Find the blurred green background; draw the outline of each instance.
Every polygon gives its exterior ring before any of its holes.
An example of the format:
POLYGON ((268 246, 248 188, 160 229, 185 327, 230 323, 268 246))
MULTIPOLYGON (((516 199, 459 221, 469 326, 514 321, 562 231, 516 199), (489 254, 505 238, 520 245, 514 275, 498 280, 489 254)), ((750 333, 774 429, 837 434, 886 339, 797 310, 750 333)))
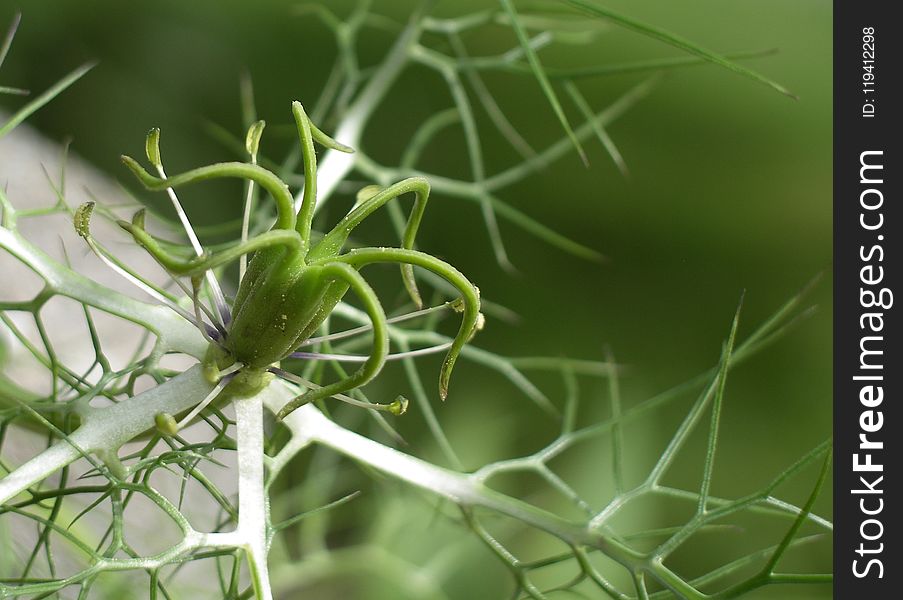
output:
MULTIPOLYGON (((609 128, 631 171, 624 179, 597 142, 586 142, 591 167, 585 168, 573 153, 503 194, 503 199, 558 231, 605 254, 611 261, 601 265, 571 257, 504 222, 501 227, 518 275, 506 274, 493 260, 477 205, 439 198, 430 203, 419 246, 448 259, 479 285, 485 297, 511 308, 522 317, 517 325, 490 320, 479 345, 502 353, 602 359, 607 346, 626 367, 622 381, 625 403, 633 404, 715 365, 741 294, 745 291, 741 337, 819 274, 823 277, 806 299, 819 310, 778 343, 737 370, 729 380, 714 491, 726 496, 748 493, 831 434, 831 4, 823 1, 701 0, 677 3, 608 1, 604 4, 721 52, 778 48, 778 53, 745 63, 788 87, 800 98, 796 101, 714 66, 671 71, 650 95, 609 128)), ((141 154, 147 128, 159 125, 170 172, 235 156, 206 132, 207 121, 241 132, 239 77, 251 73, 259 115, 273 125, 290 123, 290 100, 315 101, 336 53, 330 33, 312 18, 294 15, 292 2, 161 1, 64 3, 36 0, 23 5, 23 23, 2 73, 2 83, 40 91, 85 60, 99 60, 97 68, 29 121, 52 139, 74 138, 73 150, 137 192, 118 164, 119 153, 141 154)), ((554 427, 499 378, 475 368, 460 371, 449 402, 436 410, 468 466, 537 449, 554 434, 554 427)), ((359 505, 343 517, 349 523, 335 544, 373 537, 416 563, 464 537, 459 529, 434 524, 428 503, 385 482, 376 482, 363 520, 359 505)), ((404 140, 424 117, 452 103, 437 76, 403 76, 367 132, 364 149, 387 164, 396 161, 404 140)), ((534 79, 498 75, 486 79, 510 119, 538 149, 562 134, 534 79)), ((598 64, 679 55, 678 51, 624 30, 613 30, 588 47, 557 49, 542 57, 548 65, 598 64)), ((455 598, 502 598, 510 582, 503 568, 475 543, 456 564, 474 577, 449 577, 448 595, 455 598)), ((627 429, 629 459, 638 481, 689 406, 689 399, 663 410, 641 427, 627 429)), ((198 221, 239 214, 239 187, 192 189, 189 213, 198 221)), ((365 587, 350 567, 339 583, 330 578, 312 597, 396 598, 408 596, 370 576, 365 587)), ((635 74, 584 80, 580 86, 595 109, 603 107, 644 77, 635 74)), ((423 163, 465 176, 468 170, 462 144, 454 140, 423 163)), ((600 451, 568 465, 589 482, 605 476, 609 458, 600 451)), ((416 414, 401 425, 416 454, 437 456, 416 414)), ((491 170, 511 161, 503 143, 487 127, 483 142, 491 170)), ((360 50, 365 65, 382 55, 392 37, 380 32, 365 35, 360 50)), ((473 55, 512 46, 511 35, 499 40, 489 33, 466 38, 473 55)), ((810 547, 799 566, 817 571, 830 569, 830 546, 810 547)), ((784 589, 761 598, 830 598, 829 588, 784 589)), ((454 14, 494 4, 470 0, 439 3, 439 13, 454 14)), ((702 437, 696 452, 683 461, 678 479, 699 477, 702 437)), ((376 9, 403 21, 409 2, 377 0, 376 9)), ((787 498, 801 504, 815 472, 808 471, 799 485, 786 487, 787 498)), ((583 390, 604 416, 604 384, 588 384, 583 390)), ((276 157, 294 141, 274 131, 265 143, 276 157)), ((830 516, 830 493, 826 489, 816 509, 830 516)), ((386 223, 367 234, 392 240, 386 223)), ((10 21, 14 7, 3 3, 0 25, 10 21)), ((0 96, 0 108, 14 109, 17 99, 0 96)), ((341 14, 348 2, 329 2, 341 14)))

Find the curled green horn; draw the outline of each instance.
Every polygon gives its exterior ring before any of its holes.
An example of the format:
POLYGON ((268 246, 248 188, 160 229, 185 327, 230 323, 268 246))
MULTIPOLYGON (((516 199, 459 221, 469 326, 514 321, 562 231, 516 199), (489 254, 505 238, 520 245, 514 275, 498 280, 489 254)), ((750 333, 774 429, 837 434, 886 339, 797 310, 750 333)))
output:
POLYGON ((133 215, 131 223, 135 227, 142 230, 146 229, 145 225, 146 221, 146 209, 141 208, 133 215))
POLYGON ((369 185, 362 188, 356 193, 355 207, 356 207, 377 195, 382 191, 383 187, 373 184, 375 185, 369 185))
POLYGON ((292 103, 292 108, 296 121, 305 121, 310 130, 312 139, 324 147, 346 153, 355 153, 353 148, 337 141, 325 133, 312 123, 304 110, 303 106, 300 102, 296 101, 292 103))
POLYGON ((249 155, 256 156, 258 152, 260 142, 266 123, 264 120, 260 120, 252 124, 247 133, 245 146, 249 155))
POLYGON ((87 202, 79 206, 74 213, 74 226, 78 235, 84 238, 88 238, 90 235, 90 220, 96 203, 92 201, 91 202, 87 202))
POLYGON ((154 167, 158 169, 162 167, 162 162, 160 150, 160 128, 153 128, 147 133, 145 147, 147 159, 154 167))

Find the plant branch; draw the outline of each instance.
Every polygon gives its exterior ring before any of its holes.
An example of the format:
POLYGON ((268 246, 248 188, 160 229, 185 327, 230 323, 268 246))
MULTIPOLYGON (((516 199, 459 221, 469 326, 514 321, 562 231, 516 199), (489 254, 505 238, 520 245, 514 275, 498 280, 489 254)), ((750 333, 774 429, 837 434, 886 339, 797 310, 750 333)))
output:
POLYGON ((267 555, 269 547, 270 530, 268 519, 268 501, 265 490, 264 461, 263 405, 259 396, 238 399, 234 402, 236 417, 238 465, 239 508, 238 535, 243 539, 256 597, 261 600, 272 600, 273 596, 267 566, 267 555))

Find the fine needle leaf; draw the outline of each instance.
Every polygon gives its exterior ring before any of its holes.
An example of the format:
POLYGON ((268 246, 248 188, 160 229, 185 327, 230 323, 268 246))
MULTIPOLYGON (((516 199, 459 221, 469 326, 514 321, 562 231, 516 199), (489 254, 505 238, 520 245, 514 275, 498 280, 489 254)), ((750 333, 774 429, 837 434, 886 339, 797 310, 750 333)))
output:
POLYGON ((24 89, 6 86, 0 86, 0 94, 27 96, 29 93, 29 91, 24 89))
POLYGON ((20 109, 0 128, 0 138, 2 138, 10 132, 23 121, 52 100, 67 88, 78 80, 94 67, 96 63, 89 63, 79 67, 63 78, 47 90, 20 109))
POLYGON ((728 340, 725 344, 717 377, 717 384, 712 407, 711 421, 702 481, 699 497, 698 508, 698 513, 704 513, 707 509, 709 494, 711 487, 712 474, 717 446, 723 399, 729 367, 735 343, 740 314, 743 300, 742 298, 734 316, 728 340))
POLYGON ((829 446, 824 460, 815 484, 805 504, 783 539, 773 553, 762 572, 771 575, 778 562, 794 540, 796 535, 810 514, 830 471, 830 467, 832 459, 832 448, 829 446))
POLYGON ((565 80, 564 85, 565 89, 570 96, 574 103, 586 119, 586 122, 591 124, 594 132, 596 136, 615 164, 623 177, 627 178, 629 174, 627 166, 619 150, 603 125, 596 119, 594 114, 588 103, 572 80, 565 80))
POLYGON ((278 532, 299 522, 302 520, 323 512, 331 510, 353 500, 360 495, 361 491, 354 491, 341 498, 333 501, 327 504, 311 510, 300 513, 284 521, 277 523, 272 526, 274 532, 278 532))
POLYGON ((17 13, 13 18, 3 42, 0 46, 0 67, 3 64, 10 48, 21 20, 21 13, 17 13))
POLYGON ((492 205, 494 210, 499 216, 520 227, 525 231, 535 236, 549 244, 577 257, 596 262, 607 262, 608 258, 597 251, 567 237, 548 227, 539 221, 518 210, 509 204, 494 196, 487 194, 485 196, 492 205))
POLYGON ((500 0, 503 7, 511 20, 511 25, 515 33, 533 72, 560 123, 579 155, 584 165, 588 164, 587 158, 580 142, 572 128, 535 50, 531 45, 529 38, 522 24, 511 0, 500 0))
POLYGON ((588 0, 560 0, 585 14, 608 20, 619 26, 660 41, 706 60, 743 76, 759 82, 783 94, 795 99, 798 98, 783 86, 757 72, 733 62, 721 55, 706 49, 686 39, 662 29, 641 22, 608 9, 588 0))
MULTIPOLYGON (((709 64, 707 59, 696 56, 672 56, 672 57, 632 61, 617 63, 593 65, 584 67, 547 69, 547 73, 552 80, 561 79, 568 79, 575 80, 594 77, 666 71, 692 67, 709 64)), ((771 47, 770 49, 730 53, 723 56, 728 59, 735 60, 759 58, 775 54, 777 50, 771 47)), ((510 68, 526 71, 529 67, 517 64, 510 68)))

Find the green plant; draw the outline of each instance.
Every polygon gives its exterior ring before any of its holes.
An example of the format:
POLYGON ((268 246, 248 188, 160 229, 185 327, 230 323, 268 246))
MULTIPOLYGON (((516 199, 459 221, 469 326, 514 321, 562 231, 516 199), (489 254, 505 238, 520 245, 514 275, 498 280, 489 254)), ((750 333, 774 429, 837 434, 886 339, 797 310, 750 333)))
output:
MULTIPOLYGON (((254 339, 249 350, 226 346, 226 357, 217 341, 228 326, 217 278, 229 280, 223 264, 254 248, 259 251, 240 272, 233 309, 252 300, 247 287, 258 272, 284 265, 280 246, 311 246, 302 253, 335 264, 343 256, 373 256, 360 249, 341 254, 349 228, 404 190, 421 193, 406 225, 395 203, 385 204, 404 243, 392 258, 426 257, 411 250, 429 184, 444 195, 479 202, 500 265, 509 263, 494 221, 498 213, 560 248, 589 259, 599 254, 559 235, 496 198, 499 189, 524 178, 594 134, 611 150, 605 126, 652 87, 644 83, 602 113, 593 116, 575 84, 568 77, 562 86, 586 116, 586 123, 572 129, 560 107, 551 71, 543 68, 536 51, 557 36, 565 40, 569 20, 554 13, 526 14, 504 0, 501 9, 448 19, 430 16, 430 1, 414 14, 385 60, 365 77, 355 61, 354 41, 361 28, 387 26, 364 1, 344 22, 318 4, 312 9, 336 32, 342 66, 313 113, 337 112, 336 138, 357 146, 375 108, 406 64, 416 61, 442 73, 456 108, 433 116, 411 141, 398 167, 379 165, 364 152, 349 154, 312 128, 298 105, 294 112, 302 140, 302 154, 280 164, 260 154, 260 162, 284 180, 305 185, 297 200, 289 198, 277 177, 256 166, 261 129, 247 108, 250 143, 237 145, 252 163, 207 167, 167 179, 162 171, 156 131, 149 136, 148 157, 160 179, 128 163, 145 185, 162 190, 205 177, 240 175, 263 187, 277 199, 275 216, 254 201, 256 186, 248 184, 241 239, 207 255, 176 202, 177 212, 191 245, 163 242, 146 234, 143 214, 123 227, 173 274, 192 278, 174 293, 168 280, 155 281, 87 232, 91 209, 106 220, 116 220, 115 208, 100 203, 74 210, 66 202, 63 174, 53 185, 57 200, 50 208, 19 212, 1 190, 0 247, 43 279, 43 289, 29 301, 0 303, 6 327, 42 368, 51 392, 44 397, 0 376, 3 407, 0 442, 13 433, 8 424, 24 424, 47 435, 49 447, 0 478, 3 513, 37 524, 37 537, 23 568, 0 584, 0 597, 125 594, 107 575, 123 571, 146 572, 147 597, 179 597, 178 571, 209 559, 216 564, 218 585, 204 590, 220 598, 273 597, 273 585, 288 597, 298 580, 321 569, 372 569, 395 579, 414 597, 444 597, 441 586, 399 565, 376 544, 362 544, 357 555, 328 544, 321 530, 318 550, 271 571, 267 558, 301 522, 356 500, 353 493, 305 512, 296 505, 305 492, 319 499, 340 489, 336 454, 440 499, 435 511, 469 529, 512 572, 515 597, 547 598, 570 591, 612 598, 735 597, 768 584, 826 582, 830 574, 785 574, 776 568, 788 551, 822 539, 824 533, 800 534, 803 527, 830 532, 830 523, 811 510, 830 466, 830 442, 818 446, 757 491, 733 500, 712 495, 712 480, 728 372, 781 336, 805 310, 796 296, 744 339, 738 342, 739 312, 732 322, 719 362, 711 371, 631 407, 622 406, 616 363, 504 357, 464 343, 477 323, 478 301, 471 285, 448 266, 425 258, 417 262, 451 279, 454 287, 418 272, 440 300, 424 310, 411 270, 403 269, 405 290, 415 303, 387 319, 374 295, 362 291, 365 312, 341 300, 345 290, 311 306, 320 314, 296 318, 286 340, 254 339), (504 374, 522 395, 559 420, 555 439, 527 456, 493 462, 468 473, 440 425, 414 360, 422 350, 449 347, 464 358, 504 374), (536 76, 566 135, 544 152, 529 151, 498 110, 487 108, 498 128, 528 156, 512 168, 488 177, 464 82, 481 91, 479 70, 506 68, 536 76), (384 358, 388 343, 395 343, 418 411, 424 414, 448 468, 398 450, 399 436, 359 386, 368 378, 350 379, 340 363, 351 356, 384 358), (103 261, 157 300, 139 301, 93 282, 40 250, 20 233, 20 221, 60 213, 72 216, 79 233, 103 261), (668 563, 673 554, 697 536, 726 532, 726 519, 747 514, 766 516, 785 525, 776 543, 696 575, 679 574, 668 563), (43 309, 60 296, 81 306, 95 356, 87 372, 67 365, 47 334, 34 342, 8 314, 28 314, 43 333, 43 309), (633 484, 625 466, 624 427, 689 394, 697 398, 649 473, 633 484), (614 484, 610 498, 600 506, 588 502, 553 465, 565 453, 601 439, 606 442, 614 484), (251 364, 244 351, 266 350, 260 368, 283 359, 305 340, 313 351, 277 372, 285 377, 253 381, 230 406, 211 404, 228 380, 212 381, 208 371, 228 369, 233 358, 251 364), (467 143, 473 181, 415 172, 416 160, 439 129, 460 121, 467 143), (367 187, 340 227, 313 241, 311 217, 354 170, 384 190, 367 187), (691 513, 679 526, 618 528, 617 516, 649 497, 690 503, 691 513), (93 323, 100 312, 141 327, 148 339, 124 365, 114 365, 93 323), (495 22, 510 27, 518 45, 502 57, 469 58, 459 37, 463 31, 495 22), (161 550, 141 551, 131 538, 128 510, 141 503, 179 531, 161 550), (685 489, 664 480, 707 416, 709 425, 699 487, 685 489), (388 438, 385 444, 355 432, 321 400, 339 391, 367 411, 388 438), (554 511, 501 491, 496 483, 508 474, 535 475, 564 501, 554 511), (581 423, 582 379, 605 379, 609 387, 610 419, 581 423), (821 466, 807 499, 798 507, 775 497, 776 488, 819 462, 821 466), (512 531, 535 532, 555 542, 538 544, 543 556, 524 560, 506 540, 512 531), (309 454, 327 463, 326 474, 289 485, 293 468, 309 454), (237 501, 207 471, 234 454, 237 501), (171 427, 163 436, 154 425, 171 425, 169 414, 198 417, 198 437, 185 438, 171 427), (546 371, 561 379, 564 391, 554 399, 525 372, 546 371), (455 339, 440 333, 440 318, 464 307, 466 317, 455 339), (456 56, 443 56, 420 40, 424 31, 444 36, 456 56), (158 480, 174 471, 183 485, 174 496, 161 492, 158 480), (200 364, 179 370, 164 365, 171 353, 195 358, 200 364), (308 396, 330 374, 350 384, 308 396), (312 139, 332 147, 314 171, 312 139), (77 565, 65 573, 53 557, 64 553, 77 565), (215 514, 213 527, 201 527, 195 511, 215 514), (83 465, 98 484, 71 478, 83 465), (354 354, 367 343, 376 347, 368 357, 354 354), (357 326, 334 332, 339 319, 357 326), (537 25, 544 32, 530 39, 526 32, 537 25), (189 483, 200 488, 184 503, 189 483), (142 377, 154 382, 148 390, 138 387, 142 377), (267 416, 284 415, 281 426, 267 416), (303 176, 293 174, 301 160, 303 176)), ((602 16, 687 49, 687 42, 605 11, 602 16)), ((254 319, 270 320, 266 298, 251 303, 254 319)), ((674 60, 625 68, 655 70, 688 63, 674 60)), ((690 45, 699 59, 722 64, 726 60, 690 45)), ((344 268, 338 278, 367 286, 344 268)), ((485 107, 494 106, 490 95, 476 92, 485 107)), ((500 309, 484 301, 490 320, 500 309)), ((285 280, 263 276, 261 286, 285 280)), ((583 10, 602 10, 581 1, 583 10)))
MULTIPOLYGON (((265 389, 276 373, 309 389, 285 405, 276 416, 280 419, 304 404, 330 397, 344 397, 343 392, 363 386, 377 376, 387 358, 389 343, 385 312, 372 289, 357 271, 369 264, 391 262, 400 263, 405 287, 419 310, 423 308, 413 271, 414 264, 444 278, 461 293, 463 321, 442 366, 439 385, 440 397, 445 400, 452 368, 465 343, 478 328, 479 298, 477 289, 454 267, 435 257, 412 249, 429 194, 429 184, 424 178, 410 178, 384 189, 369 187, 358 193, 358 205, 316 243, 311 243, 311 227, 316 199, 316 160, 313 141, 342 152, 351 152, 312 126, 300 103, 295 102, 292 108, 301 141, 305 178, 302 201, 295 215, 288 187, 271 172, 254 164, 225 163, 199 168, 171 178, 154 178, 129 156, 122 159, 148 189, 169 191, 184 184, 216 178, 236 177, 257 183, 271 194, 279 210, 272 230, 216 254, 185 260, 166 251, 144 228, 144 211, 137 213, 132 222, 118 222, 173 275, 192 277, 196 322, 201 332, 210 336, 210 346, 204 361, 205 375, 216 388, 207 402, 202 402, 185 420, 193 418, 221 392, 224 398, 253 396, 265 389), (279 362, 289 358, 318 359, 319 355, 297 351, 314 335, 349 289, 354 289, 372 322, 373 350, 356 373, 330 385, 316 386, 279 368, 279 362), (405 229, 402 248, 358 248, 340 255, 351 233, 361 222, 388 202, 411 191, 417 198, 405 229), (255 253, 244 271, 231 309, 222 303, 216 307, 221 318, 210 325, 203 321, 197 293, 204 273, 250 253, 255 253)), ((159 130, 152 130, 148 138, 148 158, 163 176, 159 147, 159 130)), ((254 158, 263 126, 260 121, 249 130, 248 151, 254 158)), ((399 400, 389 405, 369 405, 402 414, 407 402, 399 400)), ((82 236, 88 238, 88 216, 76 216, 76 226, 82 236)), ((352 355, 338 360, 356 360, 352 355)))

